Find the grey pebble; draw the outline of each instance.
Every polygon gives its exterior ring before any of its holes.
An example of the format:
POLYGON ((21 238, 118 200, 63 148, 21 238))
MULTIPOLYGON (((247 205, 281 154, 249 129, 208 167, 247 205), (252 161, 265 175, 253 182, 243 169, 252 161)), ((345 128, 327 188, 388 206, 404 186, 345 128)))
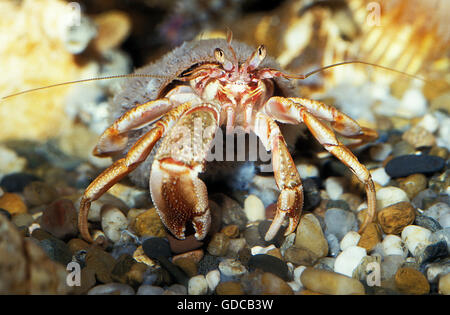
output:
POLYGON ((138 289, 136 295, 160 295, 164 293, 164 289, 158 286, 143 284, 138 289))
POLYGON ((421 216, 416 216, 414 223, 416 225, 422 226, 423 227, 433 232, 443 229, 442 228, 438 221, 431 217, 424 215, 419 215, 421 216))
POLYGON ((339 254, 340 250, 340 245, 339 241, 335 235, 330 233, 325 233, 326 239, 328 243, 329 253, 329 254, 331 257, 335 257, 339 254))
POLYGON ((325 218, 326 232, 330 233, 335 235, 339 241, 350 231, 358 231, 358 226, 357 222, 356 217, 353 212, 348 211, 341 209, 336 208, 332 208, 327 210, 325 214, 325 218))
POLYGON ((135 293, 134 289, 130 286, 125 284, 119 283, 110 283, 106 284, 98 285, 89 290, 87 294, 90 295, 113 295, 117 294, 122 295, 134 295, 135 293))

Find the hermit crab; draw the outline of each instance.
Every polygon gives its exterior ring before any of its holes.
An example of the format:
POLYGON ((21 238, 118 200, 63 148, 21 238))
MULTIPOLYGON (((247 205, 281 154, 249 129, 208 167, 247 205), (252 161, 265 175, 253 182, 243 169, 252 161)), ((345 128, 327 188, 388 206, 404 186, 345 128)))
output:
POLYGON ((160 60, 137 71, 134 77, 127 79, 123 89, 114 99, 115 121, 100 137, 93 154, 100 157, 112 156, 115 162, 98 176, 86 189, 80 202, 79 227, 82 237, 88 241, 93 241, 88 229, 87 218, 91 203, 97 199, 111 187, 127 175, 138 184, 145 185, 147 180, 153 202, 163 223, 173 235, 184 240, 186 224, 192 223, 196 238, 202 240, 207 234, 211 220, 206 184, 197 176, 205 170, 205 158, 218 128, 225 126, 228 133, 238 126, 249 132, 256 133, 267 151, 271 151, 275 180, 280 192, 275 216, 265 236, 266 241, 272 239, 285 221, 290 220, 285 234, 293 233, 298 225, 303 204, 303 193, 302 182, 277 122, 288 124, 304 124, 323 147, 346 165, 366 187, 368 214, 361 227, 362 231, 373 218, 376 206, 375 189, 369 171, 362 165, 351 151, 337 139, 335 132, 347 138, 358 139, 356 146, 377 138, 376 131, 361 126, 353 119, 333 107, 320 102, 296 96, 290 81, 306 77, 285 74, 271 57, 267 55, 263 44, 254 50, 245 44, 233 40, 230 31, 226 39, 210 39, 187 42, 166 55, 160 60))

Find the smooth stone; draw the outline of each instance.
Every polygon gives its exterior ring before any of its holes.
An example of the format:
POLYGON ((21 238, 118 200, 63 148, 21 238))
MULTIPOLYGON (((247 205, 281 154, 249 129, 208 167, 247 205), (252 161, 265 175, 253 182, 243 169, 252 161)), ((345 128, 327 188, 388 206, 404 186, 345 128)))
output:
POLYGON ((121 200, 130 208, 136 208, 143 207, 148 204, 148 190, 142 188, 138 188, 135 186, 129 186, 121 183, 117 183, 111 187, 108 191, 109 194, 121 200))
POLYGON ((217 256, 214 256, 209 254, 205 254, 198 264, 198 270, 199 274, 201 274, 205 275, 211 271, 214 270, 218 269, 218 266, 220 262, 217 256))
POLYGON ((415 150, 414 146, 403 140, 398 142, 393 146, 393 149, 392 154, 394 158, 412 154, 416 151, 415 150))
POLYGON ((400 234, 403 229, 407 226, 413 223, 415 218, 415 210, 411 203, 407 202, 399 202, 394 204, 390 205, 379 210, 377 215, 378 221, 381 227, 386 234, 400 234))
POLYGON ((302 179, 304 198, 303 210, 306 211, 311 211, 317 207, 320 203, 321 202, 321 198, 319 186, 318 181, 321 179, 317 177, 312 177, 310 178, 302 179))
POLYGON ((398 290, 404 294, 419 295, 428 294, 430 290, 430 286, 425 276, 419 271, 413 268, 408 267, 404 267, 398 269, 395 275, 395 284, 398 290))
POLYGON ((268 244, 261 235, 259 226, 260 224, 257 225, 253 224, 254 225, 249 225, 245 230, 243 234, 248 246, 252 247, 256 246, 260 246, 264 247, 268 245, 268 244))
POLYGON ((138 246, 134 252, 132 256, 136 262, 142 263, 148 266, 154 266, 157 264, 156 260, 149 258, 144 252, 142 246, 138 246))
POLYGON ((448 273, 440 278, 438 288, 439 294, 448 295, 450 295, 450 273, 448 273))
POLYGON ((169 244, 167 240, 162 238, 158 238, 154 237, 155 238, 150 238, 145 240, 142 244, 142 248, 143 248, 145 254, 150 258, 154 258, 159 259, 159 257, 165 257, 167 258, 172 256, 172 255, 169 244))
POLYGON ((304 179, 312 177, 319 177, 320 175, 318 168, 314 165, 313 164, 299 163, 300 164, 296 164, 297 171, 299 172, 300 178, 304 179))
POLYGON ((231 224, 233 225, 228 225, 222 228, 222 229, 220 232, 224 234, 228 237, 231 238, 235 238, 239 236, 239 228, 237 225, 231 224))
POLYGON ((87 294, 90 295, 134 295, 135 293, 134 289, 130 286, 126 284, 118 283, 110 283, 106 284, 98 285, 89 290, 87 294))
MULTIPOLYGON (((329 209, 336 208, 344 210, 349 211, 351 210, 349 204, 345 201, 340 199, 338 200, 328 200, 326 203, 326 207, 327 211, 329 209)), ((342 194, 341 197, 343 196, 342 194)))
POLYGON ((387 186, 387 187, 380 188, 376 193, 377 205, 377 209, 380 210, 388 206, 401 202, 409 202, 409 199, 406 193, 402 189, 395 187, 391 186, 387 186))
POLYGON ((28 212, 28 208, 22 199, 19 194, 6 192, 0 197, 0 208, 1 208, 7 211, 13 216, 17 214, 23 213, 27 213, 28 212))
POLYGON ((207 294, 208 288, 208 284, 204 275, 198 275, 189 279, 188 286, 188 294, 191 295, 203 295, 207 294))
POLYGON ((326 179, 324 185, 325 183, 325 188, 328 195, 331 200, 338 200, 342 194, 343 194, 344 190, 343 186, 344 182, 343 178, 339 177, 335 177, 331 176, 326 179))
POLYGON ((243 238, 239 238, 235 239, 230 239, 228 248, 226 253, 225 256, 230 257, 237 257, 240 251, 244 249, 247 245, 246 240, 243 238))
POLYGON ((197 263, 202 259, 204 255, 204 251, 202 249, 198 249, 196 250, 195 250, 187 252, 173 256, 172 261, 174 263, 176 263, 177 260, 183 258, 187 258, 191 259, 196 263, 197 263))
POLYGON ((443 228, 439 223, 439 222, 432 218, 425 215, 420 215, 415 217, 414 225, 417 225, 425 228, 433 232, 435 232, 442 229, 443 228))
POLYGON ((12 217, 12 221, 18 228, 23 227, 29 227, 34 221, 34 220, 33 216, 27 213, 21 213, 12 217))
POLYGON ((264 271, 273 273, 282 279, 286 281, 290 280, 288 267, 286 263, 280 259, 270 255, 264 254, 258 254, 252 256, 248 262, 248 267, 251 272, 257 269, 260 269, 264 271))
POLYGON ((39 244, 49 258, 56 262, 62 263, 65 267, 72 259, 72 255, 67 245, 62 241, 58 239, 54 238, 50 238, 42 240, 39 244))
POLYGON ((331 257, 335 257, 339 254, 340 250, 340 245, 339 241, 335 235, 327 233, 326 236, 327 241, 329 250, 329 254, 331 257))
POLYGON ((363 258, 367 255, 366 249, 358 246, 352 246, 347 248, 337 256, 334 266, 334 272, 340 273, 349 277, 352 277, 354 271, 358 266, 361 262, 363 258))
POLYGON ((448 250, 450 253, 450 227, 434 232, 430 237, 430 241, 432 242, 436 242, 442 240, 446 241, 448 250))
POLYGON ((427 280, 431 283, 433 284, 438 283, 440 277, 444 276, 449 273, 450 273, 450 257, 448 257, 438 262, 427 264, 426 268, 426 272, 427 280))
POLYGON ((136 216, 133 223, 133 228, 139 236, 167 237, 167 234, 165 228, 155 208, 152 208, 136 216))
POLYGON ((314 214, 308 213, 301 217, 300 222, 297 228, 295 241, 294 246, 308 249, 314 253, 318 257, 325 257, 328 253, 328 244, 323 232, 319 221, 314 214))
POLYGON ((253 195, 250 195, 245 199, 244 204, 244 211, 246 215, 249 222, 251 222, 261 220, 265 220, 265 208, 263 203, 257 196, 253 195))
POLYGON ((164 293, 164 295, 187 295, 188 293, 186 286, 179 284, 171 284, 164 293))
POLYGON ((167 234, 167 238, 169 242, 170 248, 170 249, 174 254, 178 254, 183 253, 197 249, 203 246, 203 241, 201 241, 197 240, 193 234, 188 236, 183 240, 180 240, 176 238, 169 234, 167 234))
POLYGON ((280 247, 280 251, 283 256, 284 256, 285 251, 289 248, 292 247, 295 242, 296 234, 297 233, 291 233, 287 235, 284 240, 280 247))
POLYGON ((325 213, 324 221, 326 226, 325 232, 333 234, 340 240, 344 237, 346 233, 353 230, 354 231, 358 230, 358 225, 357 220, 355 214, 349 211, 341 210, 343 209, 331 208, 333 209, 328 209, 325 213))
POLYGON ((398 269, 403 265, 405 261, 405 257, 400 255, 391 255, 384 257, 383 260, 380 265, 381 273, 381 281, 394 279, 393 278, 397 272, 398 269))
POLYGON ((390 177, 394 178, 401 177, 405 177, 416 173, 420 173, 428 175, 441 171, 443 169, 445 164, 445 160, 439 157, 430 155, 416 155, 410 154, 396 157, 391 160, 386 164, 385 168, 386 172, 390 177))
POLYGON ((221 233, 215 233, 212 237, 208 245, 207 250, 209 254, 216 256, 224 256, 227 252, 229 245, 230 239, 225 234, 221 233))
POLYGON ((40 179, 36 176, 31 174, 23 173, 12 173, 7 175, 6 175, 2 178, 0 182, 0 186, 2 187, 5 192, 13 193, 14 192, 22 192, 27 185, 34 181, 39 181, 40 179))
POLYGON ((127 279, 127 274, 135 263, 135 261, 131 255, 129 254, 122 254, 117 260, 111 272, 111 278, 114 282, 125 283, 126 283, 127 279))
POLYGON ((215 289, 216 294, 219 295, 241 295, 245 294, 240 283, 235 281, 227 281, 219 283, 215 289))
POLYGON ((78 234, 78 214, 73 202, 67 199, 58 199, 51 203, 43 212, 41 219, 41 225, 42 229, 50 233, 56 237, 62 239, 68 238, 74 236, 78 234))
POLYGON ((136 295, 161 295, 164 293, 164 289, 158 286, 143 284, 138 289, 136 295))
MULTIPOLYGON (((432 204, 435 204, 439 203, 438 196, 436 192, 431 189, 428 188, 420 192, 413 198, 412 203, 416 208, 425 209, 432 207, 430 202, 432 202, 432 204)), ((429 216, 431 216, 428 214, 424 214, 429 216)))
POLYGON ((438 221, 440 225, 441 225, 443 229, 444 228, 450 227, 450 213, 445 213, 447 214, 442 215, 439 217, 439 221, 438 221))
POLYGON ((402 234, 401 232, 401 237, 403 241, 406 245, 411 254, 415 256, 417 253, 417 249, 425 248, 430 243, 429 239, 431 235, 431 231, 422 227, 414 225, 409 225, 403 229, 402 234))
POLYGON ((227 258, 219 263, 219 270, 221 274, 227 277, 238 277, 246 273, 247 271, 246 267, 238 260, 233 259, 231 258, 227 258))
POLYGON ((205 277, 209 288, 210 292, 214 292, 217 286, 220 282, 220 271, 217 269, 216 269, 208 272, 205 277))
POLYGON ((19 173, 23 171, 27 165, 27 159, 18 155, 14 150, 12 150, 5 146, 0 145, 0 174, 19 173))
POLYGON ((262 274, 261 280, 262 292, 263 295, 291 295, 294 293, 293 292, 290 286, 282 279, 275 275, 276 274, 266 272, 262 274))
POLYGON ((313 267, 316 269, 321 269, 330 271, 334 271, 334 266, 336 258, 334 257, 324 257, 320 259, 319 259, 313 267))
POLYGON ((371 252, 375 247, 377 244, 381 242, 381 238, 382 234, 381 230, 378 224, 371 221, 362 233, 361 237, 357 245, 357 246, 365 248, 367 252, 371 252))
POLYGON ((392 151, 392 145, 388 143, 379 143, 370 147, 369 152, 370 156, 374 161, 378 161, 380 162, 385 160, 389 155, 392 151))
POLYGON ((424 263, 435 261, 440 258, 443 258, 448 257, 448 251, 447 242, 444 240, 440 240, 438 241, 430 244, 426 246, 423 250, 417 251, 416 250, 416 255, 415 255, 417 263, 422 264, 426 264, 424 263))
POLYGON ((342 239, 339 245, 340 245, 340 250, 343 251, 349 247, 353 246, 357 246, 358 243, 361 237, 361 236, 358 232, 354 231, 349 231, 342 239))
POLYGON ((275 245, 272 244, 266 247, 256 246, 255 246, 251 248, 251 253, 252 255, 265 254, 271 250, 276 248, 275 245))
POLYGON ((427 179, 425 175, 421 174, 413 174, 403 178, 398 178, 397 180, 399 184, 399 188, 405 191, 408 197, 408 198, 413 199, 417 194, 425 189, 426 189, 428 180, 427 179))
POLYGON ((30 206, 37 206, 41 205, 48 204, 53 201, 58 197, 58 193, 55 188, 43 182, 38 181, 34 181, 27 185, 24 189, 23 194, 26 201, 30 206))
POLYGON ((196 262, 192 259, 188 258, 181 257, 183 258, 180 258, 175 261, 172 260, 172 262, 182 270, 185 272, 188 277, 192 277, 198 274, 198 270, 196 262))
POLYGON ((290 262, 296 265, 300 265, 311 266, 317 261, 319 257, 317 257, 314 253, 309 250, 305 248, 290 247, 285 251, 284 256, 285 261, 290 262))
POLYGON ((424 211, 423 214, 434 219, 434 220, 439 221, 440 217, 447 214, 450 214, 450 206, 443 202, 437 202, 424 211))
POLYGON ((389 183, 391 179, 389 175, 388 175, 383 167, 381 167, 370 171, 372 178, 373 181, 381 185, 381 186, 385 186, 389 183))
POLYGON ((422 118, 416 125, 427 130, 428 132, 433 133, 437 131, 439 127, 439 121, 434 115, 430 113, 426 113, 422 118))
POLYGON ((351 295, 356 294, 361 295, 365 294, 365 290, 363 286, 360 281, 351 278, 335 272, 333 272, 311 268, 306 268, 302 273, 300 277, 301 282, 305 288, 314 292, 331 295, 351 295))
POLYGON ((267 244, 273 243, 275 246, 280 247, 283 241, 284 237, 284 233, 286 228, 282 226, 280 228, 276 234, 271 240, 267 241, 265 241, 265 236, 270 227, 272 223, 273 222, 269 220, 265 220, 258 223, 258 230, 261 241, 262 240, 267 244))
POLYGON ((102 229, 108 239, 114 243, 120 240, 122 231, 126 230, 128 226, 128 220, 121 210, 115 207, 109 206, 105 206, 101 213, 101 221, 102 229))
POLYGON ((408 130, 402 135, 402 139, 407 142, 414 146, 415 148, 426 147, 431 147, 436 144, 436 139, 434 135, 426 129, 416 125, 408 130))
POLYGON ((399 236, 395 235, 386 235, 381 244, 385 256, 395 255, 400 256, 404 258, 406 258, 408 254, 408 250, 399 236))

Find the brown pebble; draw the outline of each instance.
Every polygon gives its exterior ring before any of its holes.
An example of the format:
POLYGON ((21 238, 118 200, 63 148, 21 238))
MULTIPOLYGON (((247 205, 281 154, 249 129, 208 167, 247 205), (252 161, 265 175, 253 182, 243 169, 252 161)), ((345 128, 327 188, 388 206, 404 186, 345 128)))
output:
POLYGON ((155 208, 152 208, 140 214, 136 217, 132 226, 136 232, 140 236, 147 236, 162 237, 166 237, 167 233, 166 234, 165 228, 155 208))
POLYGON ((196 239, 194 235, 190 235, 188 236, 183 240, 176 239, 176 238, 169 234, 168 233, 167 238, 169 241, 170 248, 173 253, 178 254, 183 253, 197 249, 203 246, 203 242, 196 239))
POLYGON ((381 240, 381 236, 382 234, 380 228, 377 224, 372 222, 367 226, 363 232, 362 231, 361 237, 357 245, 357 246, 365 248, 367 252, 370 252, 381 240))
POLYGON ((399 184, 399 188, 400 188, 405 191, 409 199, 411 200, 420 192, 426 189, 428 180, 427 179, 425 175, 421 174, 413 174, 404 178, 398 178, 397 180, 399 184))
POLYGON ((15 193, 11 193, 5 192, 0 198, 0 208, 1 208, 8 211, 11 215, 15 215, 21 213, 27 213, 27 206, 19 195, 15 193))
POLYGON ((235 238, 239 236, 239 228, 237 225, 233 224, 229 225, 228 225, 223 228, 222 227, 221 233, 225 234, 227 237, 231 238, 235 238))
POLYGON ((318 259, 319 257, 316 255, 311 251, 305 248, 290 247, 285 251, 284 255, 285 261, 290 262, 296 265, 312 266, 318 259))
POLYGON ((67 244, 72 254, 74 254, 79 251, 82 250, 86 250, 91 246, 87 242, 81 239, 77 238, 72 238, 67 244))
POLYGON ((436 141, 433 134, 425 129, 419 126, 414 126, 407 131, 402 135, 402 139, 414 146, 416 148, 425 146, 428 147, 434 146, 436 141))
POLYGON ((395 275, 395 284, 398 290, 404 294, 419 295, 428 294, 430 290, 430 286, 426 278, 422 273, 417 270, 413 268, 408 267, 404 267, 398 269, 395 275))
POLYGON ((195 250, 191 251, 176 255, 172 257, 172 262, 175 263, 176 261, 177 260, 181 258, 189 258, 193 260, 194 262, 199 263, 203 257, 204 255, 204 251, 201 249, 197 249, 199 250, 195 250))
POLYGON ((222 233, 215 233, 211 239, 211 240, 208 245, 207 250, 211 255, 216 256, 224 256, 226 253, 228 249, 229 245, 229 237, 222 233))
POLYGON ((174 262, 173 263, 179 267, 190 277, 197 275, 198 270, 196 262, 192 259, 183 257, 178 259, 174 262))
POLYGON ((267 252, 267 255, 270 255, 277 258, 281 260, 284 260, 284 257, 283 257, 279 248, 275 248, 267 252))
POLYGON ((263 274, 261 278, 262 292, 263 295, 293 295, 294 293, 291 287, 283 280, 277 276, 271 273, 267 272, 263 274))
POLYGON ((34 181, 29 184, 25 187, 23 192, 26 202, 31 206, 37 206, 41 205, 48 204, 54 200, 58 197, 58 193, 55 188, 43 182, 39 181, 34 181))
POLYGON ((244 293, 241 284, 238 282, 230 281, 226 281, 224 282, 220 282, 217 286, 215 290, 217 295, 244 295, 244 293))
POLYGON ((130 270, 126 273, 127 283, 132 286, 139 286, 137 285, 143 284, 142 283, 144 279, 144 275, 148 268, 147 264, 137 262, 132 266, 130 270))
POLYGON ((387 234, 400 234, 404 227, 413 223, 415 218, 415 210, 411 203, 407 202, 400 202, 384 208, 379 211, 377 217, 383 231, 387 234))

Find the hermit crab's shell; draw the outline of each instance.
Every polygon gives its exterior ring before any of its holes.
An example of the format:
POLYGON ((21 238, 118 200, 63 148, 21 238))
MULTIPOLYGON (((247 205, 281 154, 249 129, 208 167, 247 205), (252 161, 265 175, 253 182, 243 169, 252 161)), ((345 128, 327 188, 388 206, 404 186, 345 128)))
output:
MULTIPOLYGON (((111 123, 121 115, 138 104, 141 104, 158 98, 163 90, 178 76, 188 69, 197 64, 212 62, 216 62, 214 55, 215 48, 221 48, 229 59, 232 60, 232 54, 225 39, 209 39, 205 40, 196 40, 188 42, 173 50, 154 63, 137 70, 135 73, 144 74, 148 74, 167 77, 169 79, 157 78, 130 78, 123 82, 121 91, 115 96, 112 104, 111 119, 111 123)), ((136 184, 144 187, 148 186, 148 181, 153 157, 158 147, 158 143, 149 157, 133 172, 130 175, 131 180, 136 184)), ((233 41, 232 46, 240 63, 243 63, 253 53, 255 49, 241 42, 233 41)), ((276 94, 284 96, 294 96, 294 90, 289 80, 282 78, 275 78, 276 90, 276 94)), ((121 156, 125 155, 128 150, 137 140, 141 136, 151 128, 151 126, 130 133, 127 149, 122 152, 121 156)), ((268 67, 269 68, 280 69, 278 63, 268 55, 258 68, 268 67)))

